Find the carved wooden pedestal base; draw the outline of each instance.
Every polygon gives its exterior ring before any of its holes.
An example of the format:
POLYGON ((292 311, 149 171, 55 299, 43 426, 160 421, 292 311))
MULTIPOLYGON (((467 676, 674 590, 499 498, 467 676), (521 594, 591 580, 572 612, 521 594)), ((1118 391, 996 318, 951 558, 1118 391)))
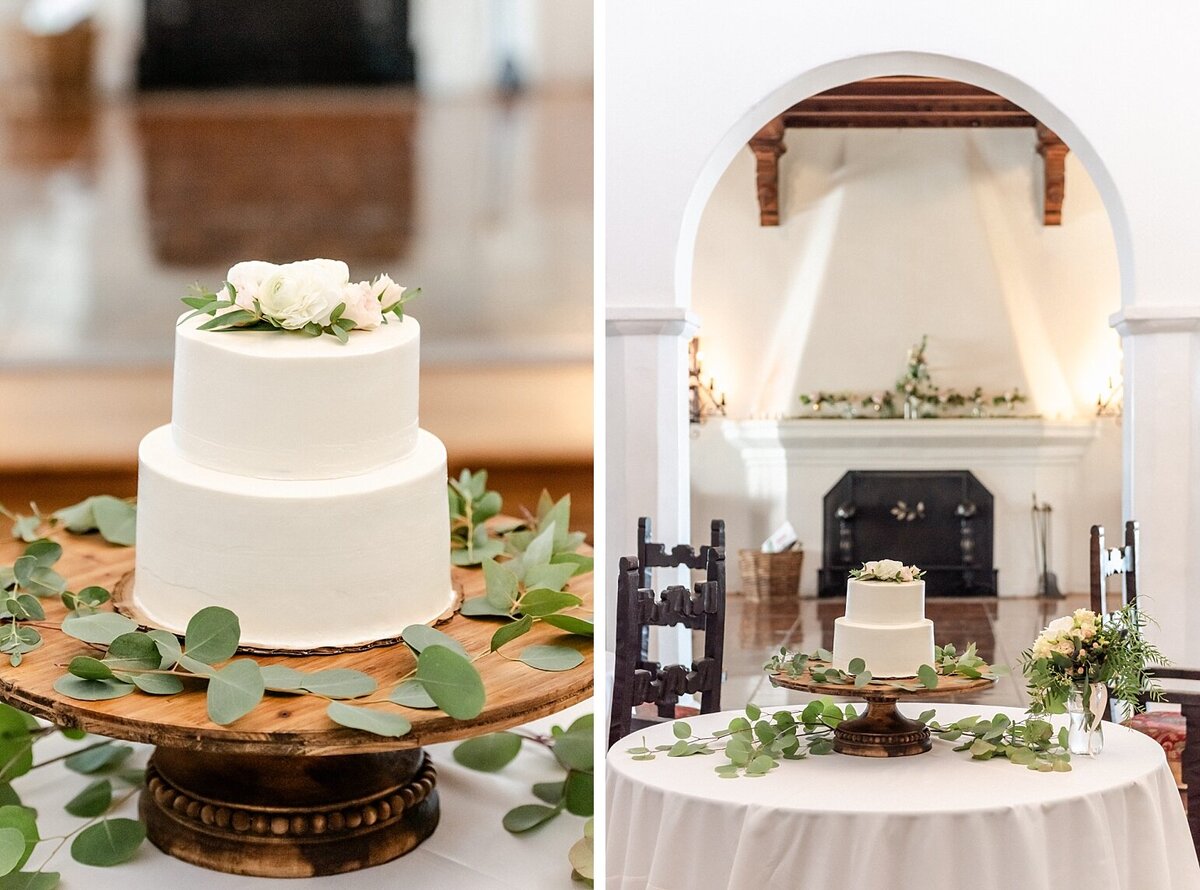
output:
POLYGON ((834 750, 840 753, 859 756, 882 757, 892 757, 916 755, 930 750, 932 746, 929 730, 916 721, 906 718, 897 710, 895 698, 869 698, 867 712, 863 716, 840 723, 834 730, 834 750))
POLYGON ((338 874, 384 863, 410 852, 434 831, 440 818, 435 771, 423 749, 331 756, 291 756, 215 754, 160 747, 152 755, 139 808, 150 840, 164 852, 190 863, 223 872, 266 877, 305 877, 338 874))

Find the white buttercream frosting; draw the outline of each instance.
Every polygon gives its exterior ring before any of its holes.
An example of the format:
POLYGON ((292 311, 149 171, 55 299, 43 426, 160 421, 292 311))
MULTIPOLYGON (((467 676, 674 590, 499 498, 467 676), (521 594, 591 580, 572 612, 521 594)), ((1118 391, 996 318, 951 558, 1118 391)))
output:
POLYGON ((258 478, 302 480, 335 479, 381 469, 409 454, 417 443, 420 327, 414 318, 395 319, 373 331, 352 331, 345 345, 330 336, 312 338, 295 332, 197 330, 209 317, 200 315, 177 326, 171 433, 181 455, 193 463, 227 473, 258 478))
POLYGON ((933 661, 934 635, 933 622, 924 617, 925 581, 897 582, 866 581, 850 578, 847 584, 846 616, 835 619, 834 632, 833 665, 844 671, 852 658, 862 658, 873 675, 880 677, 902 677, 915 675, 918 668, 933 661))
MULTIPOLYGON (((243 644, 292 650, 347 645, 394 637, 408 624, 431 622, 451 605, 445 447, 435 436, 421 430, 407 456, 379 469, 338 479, 285 481, 236 475, 197 465, 178 449, 167 425, 150 432, 141 443, 134 599, 137 607, 153 625, 180 632, 194 613, 211 604, 229 608, 240 617, 243 644)), ((300 335, 274 335, 284 340, 300 335)))

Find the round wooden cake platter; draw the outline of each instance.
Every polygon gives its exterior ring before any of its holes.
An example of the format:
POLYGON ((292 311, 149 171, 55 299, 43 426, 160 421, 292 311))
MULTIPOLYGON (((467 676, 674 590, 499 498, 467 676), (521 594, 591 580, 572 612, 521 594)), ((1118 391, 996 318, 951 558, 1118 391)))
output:
MULTIPOLYGON (((411 851, 435 830, 439 814, 436 772, 423 746, 497 731, 555 713, 593 694, 592 643, 539 624, 521 640, 524 645, 552 642, 576 646, 585 658, 581 666, 565 672, 542 672, 495 655, 477 661, 488 697, 483 712, 472 721, 454 720, 440 711, 403 709, 413 728, 404 738, 387 738, 338 726, 325 715, 327 701, 318 697, 268 694, 252 712, 227 727, 209 722, 203 686, 168 697, 135 693, 107 701, 87 702, 66 698, 52 688, 72 658, 97 651, 53 627, 39 627, 45 643, 16 667, 0 659, 0 700, 59 725, 115 738, 155 745, 139 805, 151 842, 172 856, 214 870, 255 876, 304 877, 342 873, 386 862, 411 851)), ((351 668, 374 676, 380 690, 369 698, 381 701, 416 664, 409 648, 402 644, 336 654, 254 656, 260 664, 283 664, 299 670, 351 668)), ((98 538, 53 535, 65 548, 55 568, 75 591, 94 584, 111 590, 133 568, 133 549, 110 546, 98 538)), ((437 626, 473 652, 486 651, 497 622, 455 616, 437 626)), ((454 568, 453 580, 467 598, 484 593, 482 572, 454 568)), ((585 599, 581 611, 592 610, 592 574, 574 578, 567 589, 585 599)), ((61 602, 43 599, 47 622, 58 624, 66 614, 61 602)), ((20 543, 0 543, 0 563, 9 564, 23 551, 20 543)))
POLYGON ((875 680, 863 687, 856 687, 851 684, 814 681, 807 670, 795 676, 779 673, 769 676, 773 685, 821 695, 861 699, 867 702, 867 712, 854 719, 844 721, 834 728, 834 751, 853 756, 890 757, 917 755, 931 750, 932 742, 929 729, 917 721, 909 719, 899 712, 896 702, 952 697, 982 690, 992 686, 997 678, 989 673, 978 679, 955 676, 938 676, 938 687, 930 689, 923 687, 915 677, 892 680, 875 680))

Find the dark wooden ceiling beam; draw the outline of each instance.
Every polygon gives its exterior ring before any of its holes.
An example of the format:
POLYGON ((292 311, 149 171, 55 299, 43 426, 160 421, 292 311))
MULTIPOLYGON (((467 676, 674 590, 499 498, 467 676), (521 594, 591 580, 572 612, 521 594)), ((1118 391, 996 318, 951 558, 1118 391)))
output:
POLYGON ((749 146, 756 159, 756 186, 760 207, 760 225, 777 226, 780 220, 778 180, 779 159, 786 149, 783 136, 788 128, 1005 128, 1034 127, 1038 134, 1037 150, 1043 159, 1045 178, 1043 217, 1044 225, 1060 225, 1065 187, 1065 157, 1068 149, 1061 139, 1020 106, 981 87, 945 79, 910 76, 896 76, 869 79, 836 87, 797 103, 769 123, 750 140, 749 146))

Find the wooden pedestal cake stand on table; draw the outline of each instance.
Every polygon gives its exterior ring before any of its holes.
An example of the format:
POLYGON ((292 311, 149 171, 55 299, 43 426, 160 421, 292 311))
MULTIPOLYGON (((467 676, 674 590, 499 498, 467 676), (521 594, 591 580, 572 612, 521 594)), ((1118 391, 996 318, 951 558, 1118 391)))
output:
POLYGON ((901 714, 896 705, 899 700, 921 700, 957 696, 991 687, 997 678, 989 674, 975 680, 959 676, 938 676, 938 686, 932 689, 923 687, 916 678, 889 680, 875 680, 861 688, 845 683, 817 682, 807 670, 795 676, 779 673, 770 676, 774 685, 821 695, 861 698, 867 702, 867 711, 862 716, 841 722, 834 730, 834 751, 847 755, 877 757, 894 757, 915 755, 931 751, 932 743, 929 728, 901 714))
MULTIPOLYGON (((254 876, 298 877, 337 874, 383 863, 409 852, 434 831, 440 814, 435 769, 421 746, 477 736, 548 716, 592 694, 592 644, 539 624, 523 640, 527 645, 552 641, 578 646, 585 663, 567 672, 536 672, 521 663, 494 656, 477 661, 488 698, 482 714, 470 721, 456 721, 438 710, 404 710, 413 730, 403 738, 387 738, 338 726, 325 715, 326 700, 313 696, 269 695, 250 713, 227 727, 209 722, 203 685, 169 697, 136 693, 108 701, 87 702, 66 698, 52 688, 72 657, 97 651, 53 627, 41 628, 44 645, 26 656, 21 666, 0 665, 0 699, 54 723, 106 736, 155 745, 139 807, 151 842, 175 858, 220 871, 254 876)), ((381 700, 416 664, 407 646, 399 644, 341 654, 255 656, 261 664, 282 664, 300 670, 351 668, 373 675, 380 689, 372 698, 381 700)), ((66 551, 56 567, 74 591, 95 584, 111 589, 133 568, 133 550, 111 546, 98 539, 57 536, 66 551)), ((472 652, 486 651, 497 624, 455 615, 439 627, 472 652)), ((484 593, 481 571, 454 569, 454 579, 466 598, 484 593)), ((591 574, 573 579, 570 586, 591 610, 591 574)), ((45 599, 46 621, 56 625, 66 614, 61 602, 45 599)), ((0 563, 10 563, 21 553, 21 544, 0 544, 0 563)))

